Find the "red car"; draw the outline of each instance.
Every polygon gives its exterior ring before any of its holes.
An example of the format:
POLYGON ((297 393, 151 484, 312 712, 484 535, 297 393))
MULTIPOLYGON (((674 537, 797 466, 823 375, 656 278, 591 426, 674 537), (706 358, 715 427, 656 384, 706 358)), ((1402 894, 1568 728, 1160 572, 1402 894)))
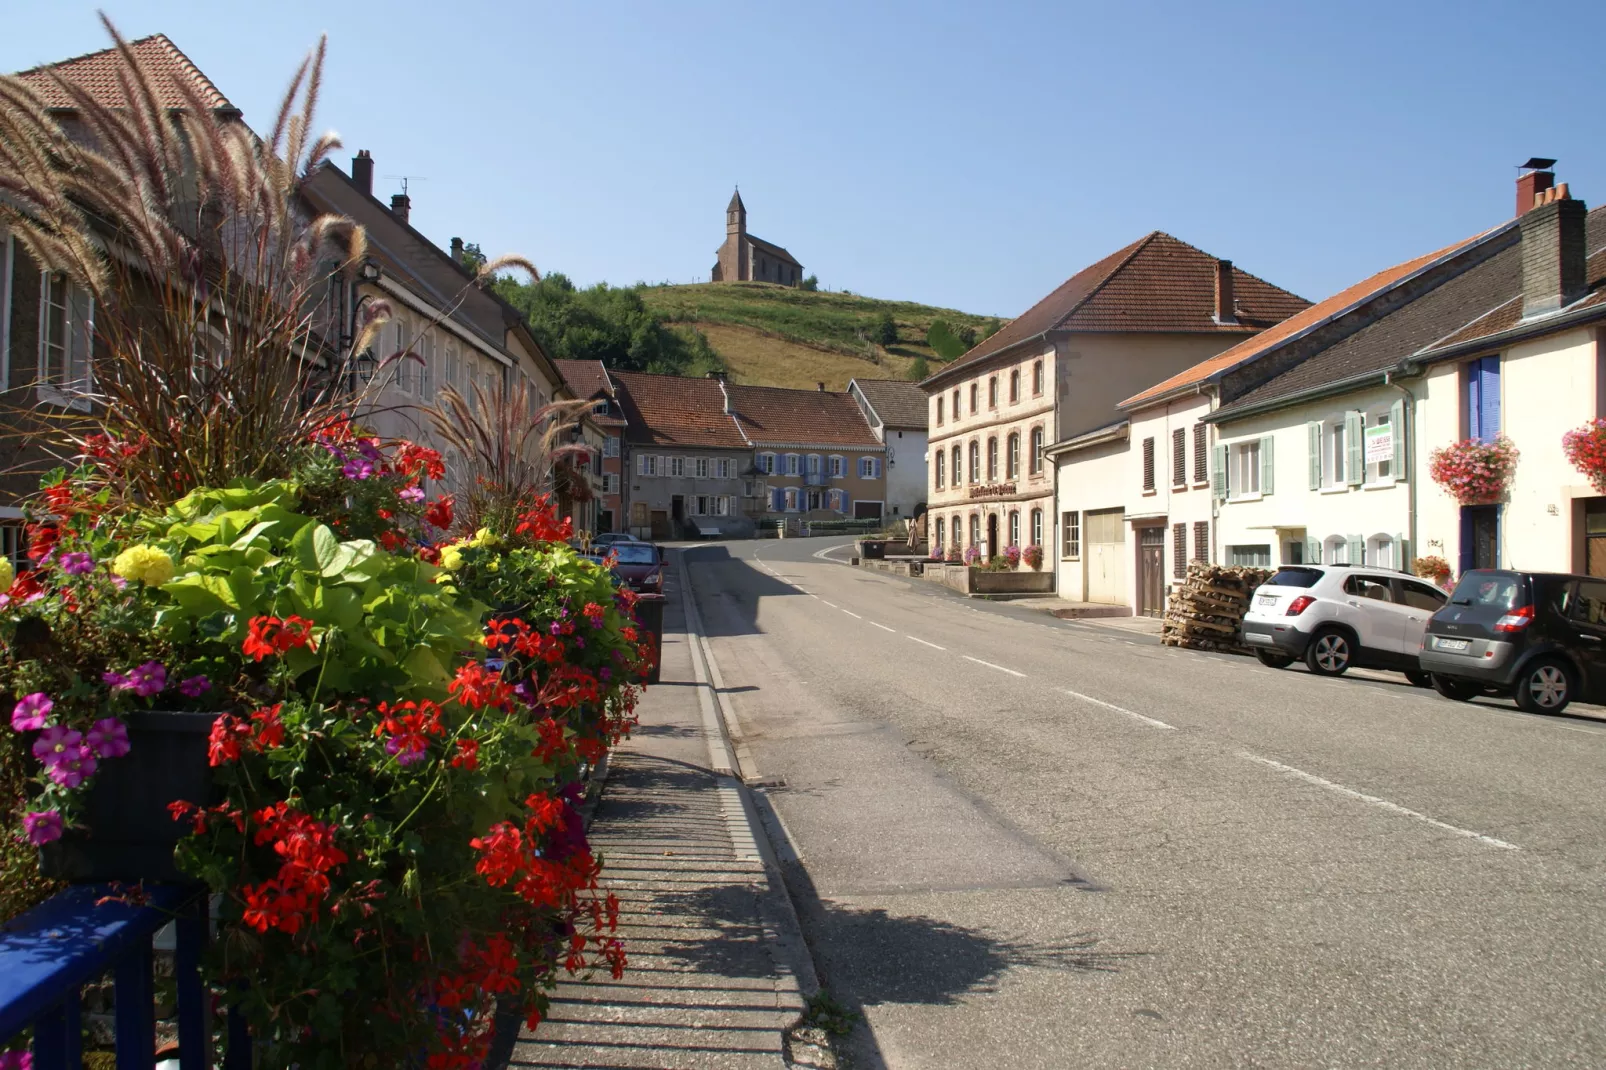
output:
POLYGON ((618 542, 597 549, 605 555, 612 555, 615 560, 611 570, 622 586, 627 586, 636 591, 650 593, 661 593, 663 583, 664 563, 660 550, 656 545, 645 543, 618 542))

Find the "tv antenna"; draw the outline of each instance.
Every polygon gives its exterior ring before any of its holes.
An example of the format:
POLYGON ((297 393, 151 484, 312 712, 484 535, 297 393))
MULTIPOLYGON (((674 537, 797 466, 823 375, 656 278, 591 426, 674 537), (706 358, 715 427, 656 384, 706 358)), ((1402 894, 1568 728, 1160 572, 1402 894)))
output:
POLYGON ((404 196, 409 194, 409 182, 426 181, 429 179, 425 176, 392 175, 381 176, 387 180, 399 180, 401 183, 401 191, 404 196))

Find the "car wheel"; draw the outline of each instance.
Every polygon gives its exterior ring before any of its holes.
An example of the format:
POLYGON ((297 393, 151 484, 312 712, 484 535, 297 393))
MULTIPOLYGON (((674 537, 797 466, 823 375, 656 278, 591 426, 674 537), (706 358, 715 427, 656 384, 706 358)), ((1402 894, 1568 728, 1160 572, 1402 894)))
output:
POLYGON ((1263 650, 1256 650, 1256 656, 1261 663, 1269 668, 1278 669, 1285 669, 1294 662, 1295 658, 1291 656, 1278 654, 1263 650))
POLYGON ((1404 674, 1413 687, 1425 688, 1433 686, 1432 674, 1418 670, 1416 671, 1406 671, 1404 674))
POLYGON ((1524 668, 1513 684, 1513 696, 1519 708, 1530 713, 1556 714, 1562 711, 1571 702, 1573 687, 1571 673, 1563 663, 1545 658, 1524 668))
POLYGON ((1337 676, 1342 674, 1350 667, 1353 656, 1353 642, 1347 634, 1336 629, 1326 629, 1318 632, 1312 639, 1305 655, 1306 664, 1312 673, 1327 676, 1337 676))
POLYGON ((1464 682, 1436 674, 1431 674, 1431 686, 1442 696, 1450 700, 1465 702, 1480 694, 1484 690, 1480 684, 1464 682))

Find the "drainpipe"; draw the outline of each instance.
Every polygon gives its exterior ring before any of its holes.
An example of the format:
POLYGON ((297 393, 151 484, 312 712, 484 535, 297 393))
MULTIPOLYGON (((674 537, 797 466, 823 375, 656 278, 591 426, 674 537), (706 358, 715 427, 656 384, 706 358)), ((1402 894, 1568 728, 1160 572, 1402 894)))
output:
MULTIPOLYGON (((1405 434, 1401 437, 1407 444, 1406 453, 1414 469, 1416 457, 1416 431, 1415 396, 1409 389, 1394 381, 1396 370, 1385 371, 1385 384, 1392 387, 1403 395, 1405 402, 1405 434)), ((1423 556, 1418 539, 1417 473, 1413 470, 1406 473, 1408 488, 1408 536, 1411 547, 1418 550, 1418 556, 1423 556)), ((1400 367, 1399 372, 1405 374, 1420 374, 1420 368, 1408 363, 1400 367)), ((1411 563, 1405 561, 1403 571, 1409 572, 1411 563)))

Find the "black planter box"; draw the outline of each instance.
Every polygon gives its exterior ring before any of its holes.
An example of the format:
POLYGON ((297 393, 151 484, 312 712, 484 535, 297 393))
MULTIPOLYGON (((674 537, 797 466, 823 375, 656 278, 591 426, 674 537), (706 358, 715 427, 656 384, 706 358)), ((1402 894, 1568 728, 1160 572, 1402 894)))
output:
POLYGON ((181 800, 208 806, 216 802, 208 756, 209 735, 217 713, 145 711, 126 715, 130 752, 121 758, 101 759, 81 813, 84 828, 65 832, 61 839, 41 847, 41 871, 48 877, 79 883, 131 881, 177 882, 191 879, 177 869, 173 857, 175 844, 192 826, 190 820, 175 821, 168 809, 170 803, 181 800))
POLYGON ((644 682, 654 684, 659 683, 661 667, 664 611, 666 599, 662 594, 644 594, 639 596, 634 608, 636 621, 641 629, 652 636, 655 659, 649 672, 645 675, 644 682))

